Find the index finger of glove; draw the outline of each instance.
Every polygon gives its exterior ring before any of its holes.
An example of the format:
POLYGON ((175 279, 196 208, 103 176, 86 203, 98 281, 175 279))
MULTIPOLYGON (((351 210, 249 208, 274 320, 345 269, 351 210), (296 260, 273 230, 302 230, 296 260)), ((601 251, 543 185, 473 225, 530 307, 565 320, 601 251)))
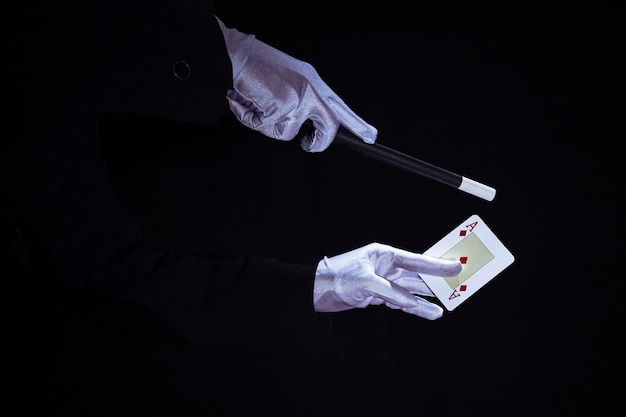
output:
POLYGON ((324 99, 336 117, 343 126, 362 139, 366 143, 372 144, 376 141, 378 133, 377 129, 355 113, 330 87, 330 86, 323 81, 313 66, 306 64, 300 71, 308 79, 311 85, 318 95, 324 99))
POLYGON ((336 96, 329 96, 327 99, 330 106, 343 126, 359 137, 365 142, 369 144, 375 143, 378 133, 377 129, 368 123, 358 115, 343 102, 343 100, 336 96))
POLYGON ((418 254, 398 249, 394 251, 393 258, 393 264, 394 266, 418 273, 423 273, 436 276, 447 277, 453 277, 458 275, 462 269, 462 265, 460 261, 443 259, 433 257, 426 255, 418 254))

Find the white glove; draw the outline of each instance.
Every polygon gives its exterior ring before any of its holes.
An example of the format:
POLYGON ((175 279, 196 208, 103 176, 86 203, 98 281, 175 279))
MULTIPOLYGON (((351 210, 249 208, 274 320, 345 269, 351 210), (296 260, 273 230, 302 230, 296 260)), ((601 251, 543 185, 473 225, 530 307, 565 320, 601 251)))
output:
POLYGON ((418 274, 420 273, 444 277, 453 277, 461 272, 462 266, 460 262, 435 258, 410 252, 379 243, 370 244, 343 254, 321 260, 318 265, 314 285, 314 309, 318 312, 336 312, 351 309, 383 304, 390 308, 397 309, 430 320, 439 319, 443 314, 443 309, 437 305, 413 294, 424 296, 435 296, 418 274))
POLYGON ((271 138, 287 141, 294 139, 304 122, 311 120, 314 130, 302 138, 301 145, 304 150, 311 152, 320 152, 325 150, 332 142, 341 124, 368 144, 374 143, 377 137, 377 129, 367 123, 353 112, 324 82, 310 64, 296 59, 258 40, 254 35, 242 33, 235 29, 226 27, 216 16, 225 39, 226 47, 232 63, 234 88, 228 91, 227 96, 231 110, 242 124, 271 138))

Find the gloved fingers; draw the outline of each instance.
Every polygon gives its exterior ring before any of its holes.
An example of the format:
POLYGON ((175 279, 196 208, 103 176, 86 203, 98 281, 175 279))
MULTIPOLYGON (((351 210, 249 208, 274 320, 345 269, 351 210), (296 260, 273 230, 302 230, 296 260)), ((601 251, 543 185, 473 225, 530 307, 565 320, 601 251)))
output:
POLYGON ((366 286, 367 291, 370 297, 377 300, 380 300, 386 304, 391 304, 400 307, 416 307, 416 297, 404 288, 375 274, 372 274, 366 286))
POLYGON ((368 144, 372 144, 376 141, 378 133, 377 129, 368 123, 347 106, 342 99, 336 96, 327 96, 327 101, 337 118, 344 127, 356 135, 368 144))
POLYGON ((416 272, 443 277, 456 277, 462 270, 462 265, 459 260, 449 259, 444 259, 432 257, 425 255, 419 255, 415 267, 416 272))
POLYGON ((407 313, 415 315, 425 319, 431 320, 435 320, 443 316, 444 310, 440 306, 436 304, 419 297, 415 297, 417 302, 417 306, 411 307, 402 307, 401 310, 407 313))
POLYGON ((400 268, 415 272, 444 277, 453 277, 458 275, 462 269, 462 264, 457 260, 451 260, 438 258, 411 252, 386 245, 377 245, 371 255, 381 260, 381 268, 391 269, 390 265, 396 268, 400 268))
POLYGON ((255 103, 244 96, 234 89, 232 89, 227 92, 227 97, 229 104, 231 110, 239 121, 246 126, 254 130, 260 126, 263 121, 264 115, 262 110, 255 103))
POLYGON ((345 265, 335 276, 333 282, 335 292, 340 299, 347 304, 356 307, 364 307, 374 302, 380 303, 379 300, 402 307, 415 307, 417 304, 414 297, 410 292, 396 284, 376 274, 373 266, 368 260, 360 259, 345 265))
POLYGON ((440 318, 444 312, 442 308, 438 305, 434 303, 428 301, 420 297, 415 297, 417 305, 413 307, 406 307, 400 306, 390 303, 384 303, 389 308, 394 309, 398 309, 404 312, 424 318, 430 320, 434 320, 440 318))
POLYGON ((378 304, 393 305, 399 308, 409 308, 416 307, 416 297, 408 291, 400 286, 374 274, 369 284, 367 289, 371 297, 370 304, 375 300, 377 300, 378 304))
POLYGON ((328 106, 313 93, 309 92, 300 100, 308 105, 298 105, 294 107, 278 102, 271 101, 264 103, 262 108, 258 103, 242 94, 237 89, 230 89, 227 94, 230 109, 242 124, 267 136, 276 139, 286 141, 294 139, 301 131, 302 126, 309 122, 310 128, 303 130, 305 134, 301 138, 301 145, 304 150, 310 152, 321 152, 328 148, 332 142, 339 128, 340 124, 328 106))
MULTIPOLYGON (((299 95, 299 103, 294 112, 301 111, 300 115, 294 118, 295 124, 291 127, 298 129, 308 120, 313 121, 314 127, 313 135, 306 135, 301 144, 304 150, 311 152, 320 152, 328 148, 334 139, 341 124, 364 141, 371 144, 375 142, 378 132, 376 128, 368 123, 354 112, 319 76, 316 70, 309 64, 305 62, 300 62, 300 67, 297 73, 303 77, 302 84, 306 86, 299 95)), ((292 131, 294 135, 298 132, 292 131)))
POLYGON ((402 287, 413 294, 416 294, 426 296, 434 296, 434 293, 432 291, 420 277, 402 277, 397 279, 393 280, 393 282, 402 287))
POLYGON ((306 120, 306 116, 301 114, 297 110, 284 113, 280 112, 281 108, 279 103, 266 103, 264 108, 262 108, 252 100, 248 98, 236 90, 232 89, 227 94, 227 98, 229 102, 229 107, 239 121, 247 127, 257 131, 271 138, 286 141, 292 140, 297 134, 301 125, 306 120))
MULTIPOLYGON (((286 113, 280 116, 280 124, 283 128, 280 132, 276 128, 277 134, 283 135, 285 139, 291 139, 300 134, 301 138, 301 148, 308 152, 321 152, 327 149, 333 141, 341 124, 341 122, 326 101, 319 95, 314 86, 309 85, 302 90, 298 105, 292 108, 286 113)), ((308 83, 307 79, 302 81, 308 83)))
POLYGON ((296 136, 300 127, 308 118, 317 114, 325 124, 326 131, 320 128, 306 141, 302 141, 302 147, 312 152, 318 152, 328 148, 341 124, 367 143, 374 143, 378 133, 376 129, 361 118, 322 80, 317 71, 310 63, 297 59, 261 41, 254 36, 228 27, 216 16, 221 29, 232 65, 234 87, 249 99, 243 99, 242 95, 229 94, 230 108, 242 124, 272 138, 283 140, 291 140, 296 136))
MULTIPOLYGON (((314 67, 309 64, 305 63, 305 66, 301 69, 301 73, 303 74, 317 94, 330 108, 336 120, 350 131, 362 139, 366 143, 372 144, 376 141, 378 132, 377 129, 355 113, 322 79, 317 72, 314 67)), ((335 138, 336 130, 331 137, 331 141, 335 138)))
POLYGON ((321 152, 327 149, 334 139, 340 125, 334 118, 327 115, 322 115, 315 114, 308 116, 307 120, 310 121, 311 128, 304 134, 301 140, 301 147, 308 152, 321 152))

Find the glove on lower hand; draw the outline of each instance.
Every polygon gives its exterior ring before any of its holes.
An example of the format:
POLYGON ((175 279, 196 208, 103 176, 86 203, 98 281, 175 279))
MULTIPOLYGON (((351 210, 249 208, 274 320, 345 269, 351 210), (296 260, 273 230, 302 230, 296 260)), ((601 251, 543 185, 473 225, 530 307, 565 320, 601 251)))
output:
POLYGON ((419 272, 442 277, 453 277, 461 272, 462 266, 460 262, 435 258, 410 252, 379 243, 372 243, 365 246, 343 254, 321 260, 318 265, 314 285, 314 309, 318 312, 336 312, 351 309, 383 304, 390 308, 397 309, 430 320, 439 319, 443 314, 443 309, 437 305, 413 294, 424 296, 435 296, 419 276, 419 272))
POLYGON ((367 143, 374 143, 377 136, 377 129, 367 123, 353 112, 329 87, 319 76, 313 66, 290 56, 258 40, 254 35, 242 33, 235 29, 226 27, 220 19, 216 17, 225 39, 226 47, 232 63, 234 88, 228 91, 227 96, 231 110, 242 124, 271 138, 287 141, 295 138, 304 122, 311 120, 314 130, 302 137, 301 144, 303 149, 310 152, 320 152, 326 149, 333 141, 341 124, 367 143))

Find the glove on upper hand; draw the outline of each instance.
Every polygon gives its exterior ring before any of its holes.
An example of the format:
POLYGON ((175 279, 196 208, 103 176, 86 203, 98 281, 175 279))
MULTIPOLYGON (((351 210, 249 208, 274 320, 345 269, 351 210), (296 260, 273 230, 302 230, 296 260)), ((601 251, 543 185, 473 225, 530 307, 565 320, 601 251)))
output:
POLYGON ((462 266, 460 262, 440 259, 410 252, 379 243, 372 243, 365 246, 343 254, 321 260, 318 265, 314 285, 314 309, 318 312, 336 312, 351 309, 383 304, 390 308, 397 309, 431 320, 439 318, 443 315, 443 309, 437 305, 413 294, 425 296, 435 296, 418 274, 420 273, 444 277, 453 277, 461 272, 462 266))
POLYGON ((228 91, 227 96, 231 110, 242 124, 271 138, 287 141, 295 138, 304 122, 311 120, 314 130, 302 137, 301 144, 303 149, 310 152, 320 152, 325 150, 332 142, 341 124, 367 143, 374 143, 377 136, 377 129, 358 116, 329 88, 310 64, 296 59, 258 40, 254 35, 242 33, 235 29, 226 27, 220 19, 216 17, 225 39, 226 47, 232 63, 234 88, 228 91))

